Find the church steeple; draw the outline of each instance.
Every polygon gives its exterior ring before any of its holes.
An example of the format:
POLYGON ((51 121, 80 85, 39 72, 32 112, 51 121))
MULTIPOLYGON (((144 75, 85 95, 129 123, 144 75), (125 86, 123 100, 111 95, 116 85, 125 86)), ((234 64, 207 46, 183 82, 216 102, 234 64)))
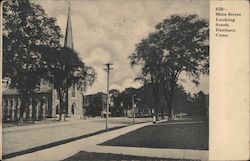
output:
POLYGON ((73 49, 73 40, 72 27, 71 22, 70 7, 70 3, 69 1, 68 8, 68 14, 67 23, 65 36, 64 47, 67 47, 73 49))

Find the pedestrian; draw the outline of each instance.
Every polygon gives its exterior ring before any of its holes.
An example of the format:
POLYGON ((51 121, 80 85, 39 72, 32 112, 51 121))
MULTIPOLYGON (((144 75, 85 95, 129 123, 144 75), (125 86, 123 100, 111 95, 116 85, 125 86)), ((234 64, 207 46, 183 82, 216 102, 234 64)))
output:
POLYGON ((153 118, 153 123, 156 123, 156 117, 154 113, 153 118))

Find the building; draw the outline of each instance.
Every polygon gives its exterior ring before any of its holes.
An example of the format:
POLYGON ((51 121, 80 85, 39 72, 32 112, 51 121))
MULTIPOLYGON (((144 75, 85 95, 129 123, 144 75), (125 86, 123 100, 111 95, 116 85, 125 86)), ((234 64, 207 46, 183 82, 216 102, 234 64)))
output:
POLYGON ((83 96, 84 104, 83 103, 84 110, 84 114, 87 116, 102 116, 107 113, 104 112, 106 110, 107 102, 107 94, 106 94, 102 92, 99 92, 95 94, 87 95, 83 96))
MULTIPOLYGON (((80 91, 78 91, 76 87, 71 87, 68 91, 68 107, 66 110, 66 116, 71 117, 79 118, 82 117, 83 113, 82 107, 83 107, 82 95, 80 91)), ((69 48, 74 49, 73 36, 72 30, 71 17, 70 6, 69 4, 68 13, 67 22, 65 35, 64 46, 69 48)), ((59 98, 55 90, 54 89, 53 96, 54 98, 56 97, 57 99, 53 99, 52 98, 53 102, 52 104, 56 106, 53 107, 53 109, 58 109, 59 107, 59 98)), ((57 114, 57 112, 59 110, 55 110, 57 114)))
MULTIPOLYGON (((28 102, 28 106, 25 110, 23 116, 24 120, 41 120, 50 117, 52 117, 54 112, 52 106, 53 92, 51 89, 47 89, 43 88, 45 89, 40 89, 36 90, 32 96, 30 96, 28 102), (31 107, 33 106, 34 108, 31 107)), ((21 100, 21 96, 17 91, 16 89, 7 89, 3 91, 2 101, 3 113, 3 122, 17 121, 19 119, 20 113, 21 100)))
MULTIPOLYGON (((40 120, 48 118, 54 118, 58 117, 59 112, 59 98, 57 92, 52 88, 45 81, 41 80, 41 83, 39 89, 35 90, 34 94, 30 95, 28 101, 28 106, 25 110, 24 115, 24 120, 40 120)), ((16 121, 19 119, 20 113, 21 100, 21 96, 16 89, 12 89, 6 88, 3 92, 2 102, 3 112, 3 122, 10 121, 16 121)), ((67 117, 77 118, 81 118, 83 114, 83 107, 82 94, 75 87, 71 87, 68 91, 69 91, 68 96, 68 107, 65 112, 67 117)), ((64 42, 64 46, 73 49, 73 39, 71 19, 70 7, 69 5, 68 12, 67 23, 64 42)))

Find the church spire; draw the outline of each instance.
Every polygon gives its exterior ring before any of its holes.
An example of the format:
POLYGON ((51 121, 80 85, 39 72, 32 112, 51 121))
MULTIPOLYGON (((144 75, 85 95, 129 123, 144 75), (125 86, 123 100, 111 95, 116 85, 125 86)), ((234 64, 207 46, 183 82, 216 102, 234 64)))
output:
POLYGON ((65 36, 64 47, 67 47, 73 49, 73 40, 72 27, 71 22, 70 7, 70 3, 69 1, 68 8, 68 14, 67 23, 65 36))

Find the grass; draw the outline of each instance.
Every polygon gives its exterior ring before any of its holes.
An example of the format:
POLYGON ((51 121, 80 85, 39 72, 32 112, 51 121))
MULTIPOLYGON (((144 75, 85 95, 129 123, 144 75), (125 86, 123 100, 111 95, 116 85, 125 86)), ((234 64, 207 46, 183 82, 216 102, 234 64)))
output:
POLYGON ((156 148, 160 148, 183 149, 204 150, 208 150, 208 123, 205 122, 201 123, 169 124, 165 123, 155 124, 144 127, 128 133, 100 144, 100 145, 113 146, 135 147, 156 148))
POLYGON ((82 151, 68 158, 63 160, 64 161, 107 161, 114 160, 118 161, 125 160, 139 160, 156 161, 190 161, 192 160, 177 159, 173 159, 157 158, 153 157, 135 156, 128 155, 116 154, 106 153, 102 153, 88 152, 82 151))

